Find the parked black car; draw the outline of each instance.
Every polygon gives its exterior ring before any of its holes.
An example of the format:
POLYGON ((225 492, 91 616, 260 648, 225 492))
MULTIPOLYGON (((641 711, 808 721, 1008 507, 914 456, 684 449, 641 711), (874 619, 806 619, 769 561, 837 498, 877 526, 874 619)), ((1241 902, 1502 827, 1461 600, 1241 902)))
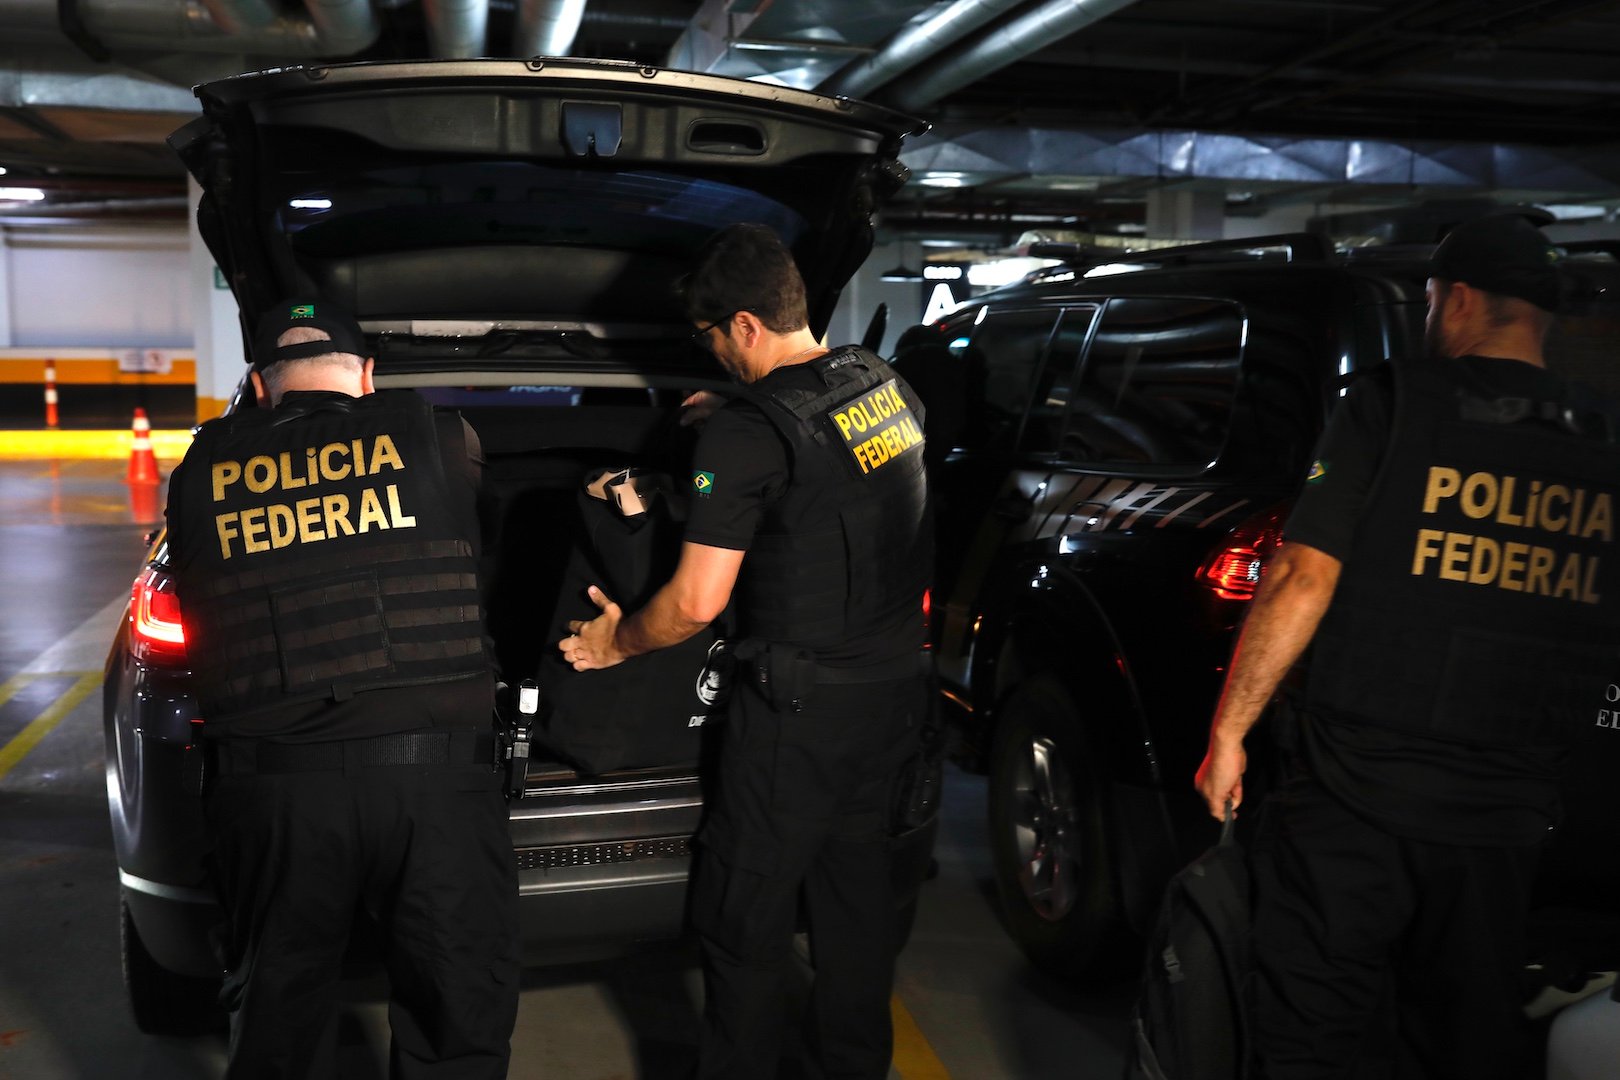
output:
MULTIPOLYGON (((375 354, 378 387, 416 387, 439 407, 460 409, 480 435, 500 504, 501 529, 489 623, 504 674, 514 681, 535 671, 567 559, 579 480, 592 467, 633 465, 685 475, 671 420, 688 391, 726 386, 711 359, 695 347, 668 284, 711 231, 738 220, 770 224, 791 247, 806 279, 813 330, 824 331, 841 288, 872 247, 871 210, 905 179, 896 157, 902 138, 922 127, 901 114, 774 86, 607 62, 537 60, 358 65, 280 70, 200 86, 203 115, 170 139, 205 192, 197 214, 202 233, 249 323, 282 295, 323 294, 355 312, 375 354)), ((206 936, 218 913, 203 866, 200 806, 188 748, 208 719, 197 712, 186 667, 183 594, 177 598, 160 536, 133 586, 131 608, 108 657, 104 702, 109 803, 120 874, 125 973, 138 1024, 148 1032, 187 1029, 205 1011, 220 973, 206 936)), ((691 838, 702 808, 695 761, 589 776, 544 759, 530 767, 525 799, 511 803, 511 828, 518 859, 525 955, 533 962, 574 959, 682 934, 691 838)), ((918 863, 929 857, 932 821, 895 840, 918 863)), ((255 407, 239 393, 231 409, 255 407)))
MULTIPOLYGON (((1389 249, 1339 253, 1320 235, 1303 234, 1189 246, 1091 261, 1078 258, 971 302, 923 332, 911 331, 895 363, 929 403, 942 567, 934 595, 937 665, 968 764, 987 771, 994 873, 1008 929, 1036 964, 1063 975, 1106 971, 1112 958, 1137 959, 1127 928, 1146 929, 1169 875, 1214 840, 1215 828, 1192 786, 1235 635, 1308 466, 1315 442, 1348 377, 1382 361, 1408 362, 1421 349, 1427 250, 1389 249)), ((1547 862, 1562 876, 1546 902, 1562 903, 1612 877, 1613 816, 1597 814, 1589 786, 1574 793, 1568 843, 1547 862)), ((1598 315, 1566 319, 1553 341, 1554 367, 1620 344, 1612 290, 1598 315)), ((1620 737, 1599 720, 1582 767, 1620 767, 1620 737)), ((1269 771, 1265 737, 1252 738, 1245 801, 1257 805, 1269 771)))

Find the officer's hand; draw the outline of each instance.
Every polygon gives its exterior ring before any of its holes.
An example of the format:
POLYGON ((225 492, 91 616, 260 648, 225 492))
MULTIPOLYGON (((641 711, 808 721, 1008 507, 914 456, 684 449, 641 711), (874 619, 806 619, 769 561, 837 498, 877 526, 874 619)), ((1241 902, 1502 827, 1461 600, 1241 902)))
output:
POLYGON ((573 635, 564 639, 557 645, 564 658, 577 672, 611 667, 625 660, 625 655, 617 648, 616 633, 622 614, 620 607, 607 598, 599 588, 593 585, 588 588, 588 595, 601 611, 601 615, 591 621, 573 620, 567 625, 573 635))
POLYGON ((1210 813, 1215 819, 1224 821, 1227 801, 1235 811, 1242 801, 1242 778, 1246 765, 1246 756, 1241 739, 1235 742, 1212 737, 1207 753, 1196 774, 1195 786, 1205 800, 1210 813))
POLYGON ((712 391, 697 391, 687 397, 682 403, 678 423, 682 426, 689 426, 705 422, 713 413, 725 403, 725 396, 712 391))

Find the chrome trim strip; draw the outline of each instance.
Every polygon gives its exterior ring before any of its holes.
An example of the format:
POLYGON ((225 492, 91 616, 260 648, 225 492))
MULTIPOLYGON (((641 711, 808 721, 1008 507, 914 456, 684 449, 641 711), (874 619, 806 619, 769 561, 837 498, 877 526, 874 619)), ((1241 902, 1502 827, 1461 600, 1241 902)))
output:
POLYGON ((163 884, 136 876, 120 869, 119 876, 121 886, 167 900, 191 903, 214 905, 218 900, 209 890, 163 884))

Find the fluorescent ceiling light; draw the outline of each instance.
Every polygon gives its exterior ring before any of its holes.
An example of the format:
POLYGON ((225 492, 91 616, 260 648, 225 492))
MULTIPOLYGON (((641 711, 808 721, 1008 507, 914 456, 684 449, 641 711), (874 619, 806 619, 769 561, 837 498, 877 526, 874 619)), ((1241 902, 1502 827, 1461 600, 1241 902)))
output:
POLYGON ((332 205, 332 200, 324 198, 302 198, 289 200, 289 207, 295 209, 310 209, 321 210, 330 209, 332 205))
POLYGON ((0 201, 20 201, 33 202, 42 201, 45 197, 44 190, 37 188, 13 187, 0 187, 0 201))
POLYGON ((995 288, 1022 281, 1026 275, 1035 270, 1058 264, 1058 260, 1015 257, 974 264, 968 268, 968 281, 973 286, 995 288))
POLYGON ((948 172, 928 173, 920 178, 917 182, 924 186, 947 188, 959 188, 966 185, 965 175, 961 173, 948 172))

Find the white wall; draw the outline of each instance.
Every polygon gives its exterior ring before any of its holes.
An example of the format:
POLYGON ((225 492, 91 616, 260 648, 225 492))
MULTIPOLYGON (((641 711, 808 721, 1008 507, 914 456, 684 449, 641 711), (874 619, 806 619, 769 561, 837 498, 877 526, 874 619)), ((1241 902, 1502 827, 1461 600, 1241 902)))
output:
POLYGON ((0 318, 0 332, 9 321, 9 336, 0 343, 18 347, 134 347, 191 349, 193 344, 188 237, 185 222, 151 224, 101 225, 79 228, 47 227, 6 227, 3 254, 8 268, 0 276, 6 315, 0 318))
POLYGON ((888 314, 880 355, 889 357, 901 332, 921 320, 924 299, 923 286, 917 282, 894 283, 880 281, 882 273, 902 262, 912 270, 921 272, 923 250, 918 243, 908 242, 875 246, 872 252, 845 288, 832 317, 827 334, 827 343, 834 346, 859 342, 879 304, 887 304, 888 314))

